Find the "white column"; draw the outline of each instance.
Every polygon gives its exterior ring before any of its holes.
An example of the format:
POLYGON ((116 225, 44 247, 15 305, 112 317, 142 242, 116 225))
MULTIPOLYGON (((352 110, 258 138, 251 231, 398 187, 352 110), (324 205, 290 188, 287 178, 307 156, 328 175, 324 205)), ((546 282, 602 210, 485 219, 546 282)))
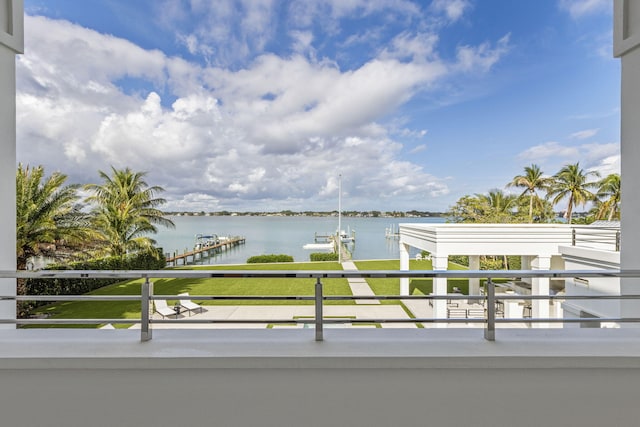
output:
MULTIPOLYGON (((409 260, 409 245, 402 242, 399 243, 400 263, 400 270, 406 271, 410 271, 409 260)), ((410 295, 409 290, 409 278, 400 278, 400 296, 406 296, 410 295)))
MULTIPOLYGON (((523 316, 523 308, 518 302, 518 300, 504 300, 504 318, 521 319, 523 316)), ((513 295, 516 293, 510 289, 505 292, 509 295, 513 295)))
MULTIPOLYGON (((480 295, 480 278, 469 278, 469 295, 480 295)), ((480 270, 480 257, 477 255, 469 256, 469 270, 480 270)))
MULTIPOLYGON (((549 300, 532 300, 532 318, 549 318, 549 300)), ((549 285, 550 279, 547 277, 543 278, 532 278, 532 295, 549 295, 549 285)), ((551 256, 537 256, 531 260, 531 270, 549 270, 551 263, 551 256)), ((532 325, 535 328, 543 328, 548 326, 547 324, 537 323, 532 325)))
MULTIPOLYGON (((637 116, 640 112, 640 44, 640 3, 636 0, 616 0, 614 4, 614 54, 621 59, 621 176, 625 183, 622 189, 621 222, 621 244, 620 263, 623 270, 640 270, 640 220, 640 166, 640 121, 637 116)), ((620 316, 625 317, 640 317, 640 300, 627 300, 620 303, 620 316)), ((638 294, 640 290, 640 279, 636 278, 621 279, 621 294, 638 294)), ((622 323, 622 327, 639 327, 637 324, 622 323)))
MULTIPOLYGON (((443 299, 444 300, 433 300, 433 318, 447 318, 447 301, 443 299)), ((432 254, 432 270, 448 270, 448 255, 432 254)), ((433 295, 447 295, 447 278, 433 278, 433 295)), ((436 323, 434 327, 441 328, 447 327, 447 325, 443 323, 436 323)))
MULTIPOLYGON (((0 270, 16 271, 16 222, 15 187, 16 159, 16 113, 15 55, 23 50, 23 5, 22 0, 5 0, 0 3, 0 270)), ((16 318, 15 301, 0 301, 0 318, 16 318)), ((15 279, 0 279, 0 294, 7 295, 16 295, 15 279)), ((14 325, 0 325, 0 328, 14 328, 14 325)))

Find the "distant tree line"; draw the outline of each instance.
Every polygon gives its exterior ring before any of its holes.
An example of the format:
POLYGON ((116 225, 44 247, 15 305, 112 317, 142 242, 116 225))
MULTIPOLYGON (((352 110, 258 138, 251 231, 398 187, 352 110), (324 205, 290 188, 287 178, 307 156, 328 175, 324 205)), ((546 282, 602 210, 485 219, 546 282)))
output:
MULTIPOLYGON (((289 210, 262 212, 240 211, 232 211, 223 210, 221 211, 213 211, 209 212, 201 211, 165 211, 165 215, 198 216, 310 216, 315 217, 338 216, 338 210, 328 211, 295 211, 289 210)), ((438 217, 447 215, 443 212, 431 211, 419 211, 415 210, 407 211, 379 211, 375 210, 369 211, 342 211, 342 215, 346 217, 387 217, 394 218, 417 217, 438 217)))

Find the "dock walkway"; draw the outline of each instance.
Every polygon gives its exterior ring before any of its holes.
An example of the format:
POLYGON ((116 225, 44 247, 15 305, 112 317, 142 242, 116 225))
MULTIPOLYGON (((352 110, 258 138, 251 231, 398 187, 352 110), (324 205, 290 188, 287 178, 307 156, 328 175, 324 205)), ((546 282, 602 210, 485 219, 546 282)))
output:
MULTIPOLYGON (((353 295, 356 296, 374 296, 375 294, 370 287, 366 279, 362 278, 349 278, 347 279, 353 295)), ((343 270, 358 270, 355 264, 351 261, 346 261, 342 263, 343 270)), ((355 300, 356 304, 380 304, 379 300, 371 299, 373 300, 358 299, 360 300, 355 300)))
POLYGON ((190 257, 194 264, 196 260, 210 257, 213 254, 240 244, 244 244, 246 240, 245 237, 236 236, 219 242, 217 244, 206 246, 179 254, 176 252, 172 255, 166 257, 166 261, 167 265, 176 266, 181 259, 183 265, 187 265, 190 257))

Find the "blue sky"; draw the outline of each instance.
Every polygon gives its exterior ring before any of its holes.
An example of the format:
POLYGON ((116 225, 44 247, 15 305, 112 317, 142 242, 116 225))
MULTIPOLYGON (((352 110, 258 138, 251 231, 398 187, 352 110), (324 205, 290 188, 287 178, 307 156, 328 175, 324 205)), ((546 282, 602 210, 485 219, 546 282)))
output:
POLYGON ((445 210, 464 195, 503 187, 526 166, 535 162, 550 176, 565 164, 579 162, 584 168, 605 174, 619 172, 619 60, 612 58, 612 1, 604 0, 475 1, 471 0, 410 1, 406 0, 215 0, 139 0, 25 0, 25 54, 17 58, 18 161, 64 172, 73 183, 97 182, 97 170, 125 167, 148 172, 148 182, 166 188, 167 210, 331 210, 337 207, 338 174, 343 174, 343 208, 363 210, 445 210))

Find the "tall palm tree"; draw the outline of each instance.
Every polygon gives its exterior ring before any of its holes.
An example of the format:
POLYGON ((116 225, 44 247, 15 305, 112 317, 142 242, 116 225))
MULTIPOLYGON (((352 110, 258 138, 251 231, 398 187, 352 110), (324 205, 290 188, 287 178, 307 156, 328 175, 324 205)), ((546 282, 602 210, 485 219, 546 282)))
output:
POLYGON ((610 221, 614 219, 619 209, 621 198, 621 182, 619 174, 611 174, 598 182, 598 190, 596 195, 600 203, 596 218, 601 219, 608 215, 607 219, 610 221))
POLYGON ((542 204, 535 190, 547 190, 553 181, 552 178, 544 177, 542 172, 538 165, 533 164, 524 168, 525 172, 524 175, 516 175, 513 179, 507 186, 510 187, 520 187, 525 189, 519 197, 523 197, 528 194, 529 196, 529 223, 533 223, 533 215, 534 203, 536 200, 539 207, 542 204))
POLYGON ((552 203, 556 204, 565 198, 568 198, 566 214, 570 225, 572 222, 572 215, 574 206, 587 204, 587 202, 595 199, 595 194, 588 190, 597 186, 597 183, 587 181, 590 176, 600 177, 598 173, 594 171, 585 171, 579 167, 579 163, 566 165, 553 177, 554 181, 548 191, 548 197, 553 197, 552 203))
POLYGON ((70 253, 80 249, 91 236, 92 232, 88 226, 87 217, 80 210, 77 204, 79 199, 76 192, 77 185, 63 185, 67 177, 61 173, 55 172, 48 177, 44 178, 44 170, 42 166, 32 168, 19 164, 16 175, 16 213, 17 224, 16 235, 17 269, 26 269, 29 258, 42 255, 54 259, 62 258, 70 253))
POLYGON ((165 217, 163 212, 158 209, 166 200, 155 196, 165 190, 157 185, 149 187, 144 178, 146 172, 134 172, 127 168, 119 171, 112 166, 112 177, 102 171, 98 172, 103 181, 103 184, 87 184, 85 189, 94 193, 85 200, 94 206, 92 212, 94 226, 101 235, 107 253, 113 256, 123 257, 128 251, 152 251, 155 241, 146 235, 157 233, 156 225, 174 227, 173 222, 165 217))

